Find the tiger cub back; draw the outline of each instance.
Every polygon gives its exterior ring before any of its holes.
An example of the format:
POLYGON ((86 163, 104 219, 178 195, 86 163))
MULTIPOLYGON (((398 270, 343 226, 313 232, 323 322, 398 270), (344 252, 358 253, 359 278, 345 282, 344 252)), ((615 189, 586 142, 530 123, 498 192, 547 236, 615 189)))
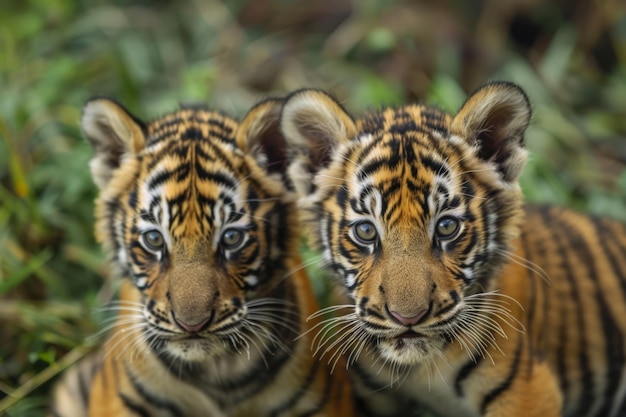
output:
POLYGON ((290 145, 290 177, 301 198, 302 215, 310 240, 321 250, 326 266, 334 272, 346 296, 344 313, 325 327, 338 329, 339 340, 321 339, 320 347, 335 345, 347 356, 363 413, 372 416, 405 415, 414 404, 422 404, 444 416, 617 416, 626 414, 626 226, 615 221, 585 216, 563 208, 524 205, 518 179, 527 157, 523 138, 530 119, 530 105, 521 88, 509 83, 490 83, 470 96, 455 116, 420 104, 385 108, 355 120, 330 96, 319 90, 300 90, 287 98, 283 108, 281 128, 290 145))
POLYGON ((267 100, 254 107, 240 123, 220 113, 199 107, 186 107, 147 123, 141 122, 115 102, 100 98, 87 102, 81 125, 95 152, 90 169, 100 190, 96 210, 96 235, 108 254, 114 274, 123 279, 116 323, 101 351, 70 370, 56 389, 52 403, 52 416, 88 416, 352 416, 350 387, 341 368, 331 375, 327 366, 312 358, 310 351, 312 334, 297 338, 309 329, 307 319, 318 307, 297 251, 298 235, 293 198, 286 192, 281 175, 285 167, 285 142, 277 129, 281 100, 267 100))

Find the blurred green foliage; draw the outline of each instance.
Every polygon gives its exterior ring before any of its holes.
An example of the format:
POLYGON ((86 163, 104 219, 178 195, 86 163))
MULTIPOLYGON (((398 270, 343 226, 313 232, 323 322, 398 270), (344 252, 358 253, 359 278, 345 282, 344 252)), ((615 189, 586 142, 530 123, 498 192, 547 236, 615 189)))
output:
MULTIPOLYGON (((556 203, 599 214, 626 219, 626 23, 624 3, 616 1, 486 0, 459 1, 307 0, 154 0, 4 0, 0 15, 0 335, 0 416, 43 416, 50 378, 90 347, 85 338, 97 332, 97 321, 91 310, 109 301, 114 285, 108 281, 104 258, 93 238, 92 202, 96 192, 88 173, 89 147, 80 137, 79 121, 82 104, 91 95, 113 96, 140 117, 152 117, 175 108, 181 101, 202 101, 238 117, 258 99, 305 86, 317 86, 334 92, 354 114, 379 105, 421 100, 455 112, 468 92, 491 79, 506 79, 518 83, 528 92, 534 108, 534 121, 527 138, 532 157, 523 178, 523 189, 530 200, 556 203)), ((327 290, 321 280, 315 281, 321 293, 327 290)))

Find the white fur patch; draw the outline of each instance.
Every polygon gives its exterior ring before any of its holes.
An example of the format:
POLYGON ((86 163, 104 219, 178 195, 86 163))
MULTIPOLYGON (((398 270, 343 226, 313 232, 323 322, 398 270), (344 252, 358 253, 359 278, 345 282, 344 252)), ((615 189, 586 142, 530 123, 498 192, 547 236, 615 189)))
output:
POLYGON ((349 273, 345 275, 344 279, 347 287, 352 288, 356 283, 356 274, 354 273, 349 273))

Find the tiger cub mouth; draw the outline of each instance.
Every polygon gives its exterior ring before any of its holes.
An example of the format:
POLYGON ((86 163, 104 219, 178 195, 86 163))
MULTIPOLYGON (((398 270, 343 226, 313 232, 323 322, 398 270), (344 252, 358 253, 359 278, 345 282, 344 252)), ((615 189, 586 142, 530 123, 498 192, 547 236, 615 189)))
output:
POLYGON ((422 334, 411 330, 407 330, 407 331, 403 333, 398 336, 395 337, 398 339, 409 339, 422 338, 426 336, 422 334))

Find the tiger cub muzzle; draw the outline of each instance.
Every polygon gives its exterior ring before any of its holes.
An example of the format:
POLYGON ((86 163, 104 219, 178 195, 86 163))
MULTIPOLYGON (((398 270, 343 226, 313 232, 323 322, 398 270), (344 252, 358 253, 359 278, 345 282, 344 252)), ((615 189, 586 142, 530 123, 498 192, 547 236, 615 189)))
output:
POLYGON ((144 294, 146 298, 143 311, 144 318, 155 337, 160 342, 159 346, 168 353, 180 359, 193 361, 206 358, 206 354, 219 354, 231 340, 233 333, 242 332, 247 311, 245 292, 216 265, 211 264, 210 257, 186 256, 182 244, 180 248, 173 248, 171 256, 172 260, 171 264, 144 294))
MULTIPOLYGON (((413 364, 437 354, 444 348, 456 316, 463 307, 462 296, 454 286, 454 280, 449 278, 434 262, 428 262, 425 254, 413 253, 399 256, 382 256, 374 271, 355 292, 356 313, 378 350, 386 357, 404 364, 413 364)), ((397 253, 395 247, 389 250, 397 253)))
POLYGON ((168 301, 172 320, 179 328, 188 333, 197 334, 204 331, 214 333, 235 327, 238 322, 245 317, 246 309, 240 294, 235 286, 219 285, 220 281, 225 281, 225 277, 215 278, 218 273, 207 264, 196 263, 187 265, 182 265, 169 285, 166 297, 168 301))

